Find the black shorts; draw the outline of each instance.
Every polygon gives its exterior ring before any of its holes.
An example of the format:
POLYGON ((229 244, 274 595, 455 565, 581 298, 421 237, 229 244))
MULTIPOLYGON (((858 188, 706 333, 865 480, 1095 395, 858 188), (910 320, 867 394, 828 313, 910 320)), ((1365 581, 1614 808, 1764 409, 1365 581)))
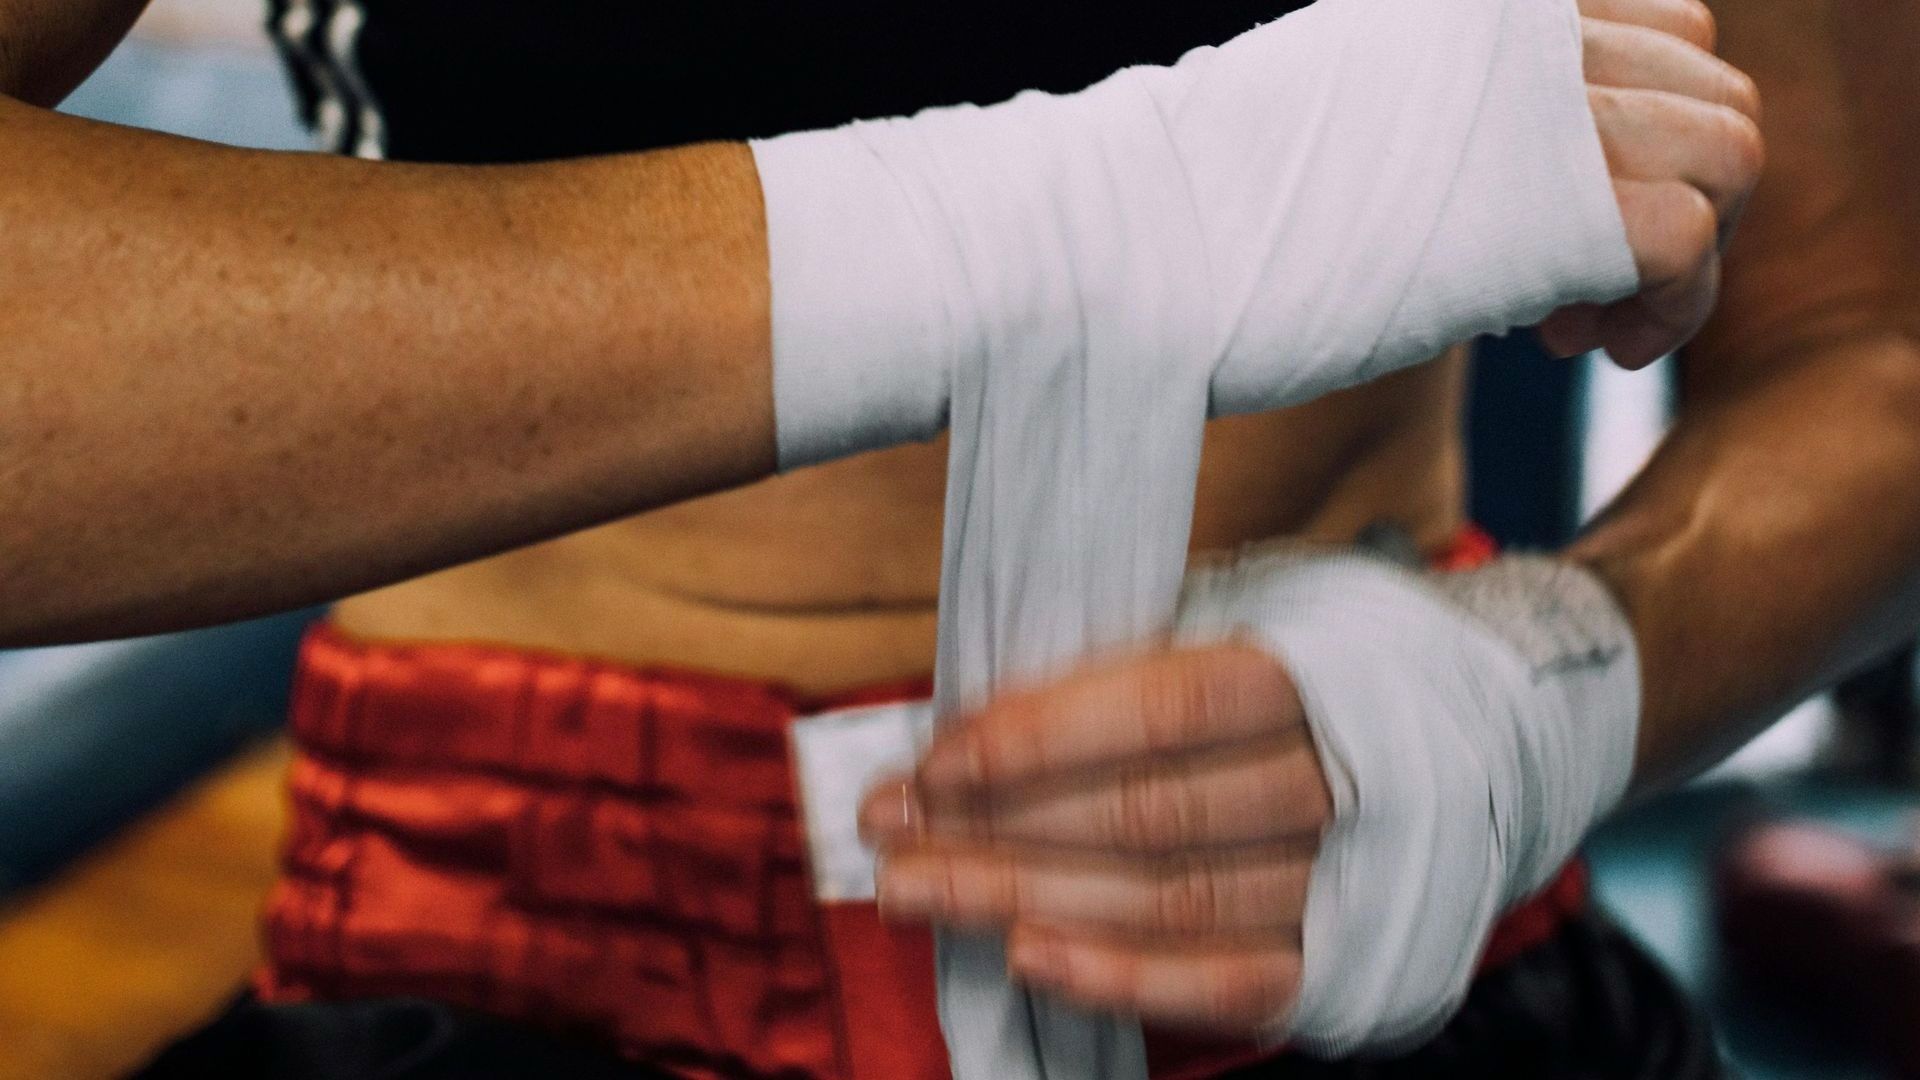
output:
MULTIPOLYGON (((1727 1075, 1709 1026, 1660 965, 1602 915, 1591 912, 1568 923, 1556 937, 1478 979, 1463 1009, 1433 1041, 1401 1059, 1363 1062, 1323 1062, 1293 1057, 1237 1071, 1230 1080, 1375 1080, 1443 1076, 1588 1080, 1709 1080, 1727 1075)), ((396 999, 277 1006, 243 997, 211 1025, 166 1049, 137 1080, 253 1080, 654 1080, 668 1075, 584 1042, 509 1024, 478 1013, 424 1000, 396 999)))

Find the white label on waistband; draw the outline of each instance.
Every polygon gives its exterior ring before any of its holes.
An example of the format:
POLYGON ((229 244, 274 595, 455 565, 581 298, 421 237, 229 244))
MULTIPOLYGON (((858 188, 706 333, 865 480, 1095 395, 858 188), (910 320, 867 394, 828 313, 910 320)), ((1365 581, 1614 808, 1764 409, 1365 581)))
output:
POLYGON ((876 897, 874 853, 862 843, 857 829, 860 800, 883 774, 910 770, 932 724, 931 703, 920 701, 840 710, 802 718, 792 723, 790 736, 816 899, 821 902, 872 902, 876 897))

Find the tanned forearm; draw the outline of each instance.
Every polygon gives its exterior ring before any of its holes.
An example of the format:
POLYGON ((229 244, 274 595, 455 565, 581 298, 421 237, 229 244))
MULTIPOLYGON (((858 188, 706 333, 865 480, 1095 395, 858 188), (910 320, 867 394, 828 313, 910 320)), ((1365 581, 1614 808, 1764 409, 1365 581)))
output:
POLYGON ((1637 772, 1642 788, 1683 776, 1730 750, 1792 704, 1889 648, 1920 624, 1920 272, 1911 227, 1920 217, 1920 154, 1910 148, 1920 115, 1909 62, 1920 46, 1920 18, 1897 0, 1731 0, 1719 5, 1723 54, 1756 78, 1765 99, 1769 168, 1728 258, 1722 305, 1713 322, 1684 358, 1682 403, 1676 428, 1647 470, 1572 551, 1615 585, 1640 638, 1645 690, 1637 772))
POLYGON ((1640 641, 1645 692, 1637 775, 1642 787, 1678 778, 1724 754, 1809 693, 1831 683, 1914 629, 1920 585, 1920 346, 1902 335, 1884 334, 1835 341, 1783 359, 1770 376, 1737 395, 1692 407, 1652 464, 1597 527, 1575 545, 1575 556, 1597 567, 1624 600, 1640 641))
POLYGON ((0 646, 78 640, 216 622, 331 598, 767 474, 774 462, 764 224, 752 156, 738 144, 557 164, 487 168, 410 166, 237 150, 68 118, 0 98, 0 646))

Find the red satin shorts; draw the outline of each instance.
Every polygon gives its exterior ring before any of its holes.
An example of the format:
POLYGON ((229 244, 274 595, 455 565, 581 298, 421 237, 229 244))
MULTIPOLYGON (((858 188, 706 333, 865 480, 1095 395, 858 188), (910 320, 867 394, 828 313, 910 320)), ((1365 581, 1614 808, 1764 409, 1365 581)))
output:
MULTIPOLYGON (((871 904, 818 905, 812 897, 788 754, 787 725, 812 712, 926 695, 925 680, 816 700, 750 681, 481 646, 362 644, 322 624, 304 642, 293 700, 292 830, 264 917, 267 958, 255 987, 269 1001, 405 996, 429 997, 592 1039, 686 1077, 938 1080, 948 1073, 935 1012, 930 935, 883 925, 871 904)), ((1482 963, 1494 966, 1547 937, 1586 901, 1585 873, 1578 864, 1499 926, 1482 963)), ((1156 1077, 1198 1077, 1259 1056, 1247 1047, 1149 1037, 1156 1077)), ((1441 565, 1473 566, 1491 555, 1491 543, 1470 533, 1441 565)))

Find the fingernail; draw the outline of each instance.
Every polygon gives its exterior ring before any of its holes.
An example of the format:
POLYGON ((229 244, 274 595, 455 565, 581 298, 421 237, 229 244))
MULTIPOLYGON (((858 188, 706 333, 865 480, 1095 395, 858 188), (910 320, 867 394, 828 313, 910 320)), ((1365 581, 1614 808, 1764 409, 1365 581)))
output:
POLYGON ((887 840, 920 836, 924 828, 924 814, 918 794, 909 778, 897 777, 879 783, 863 800, 859 817, 861 838, 871 845, 877 846, 887 840))

